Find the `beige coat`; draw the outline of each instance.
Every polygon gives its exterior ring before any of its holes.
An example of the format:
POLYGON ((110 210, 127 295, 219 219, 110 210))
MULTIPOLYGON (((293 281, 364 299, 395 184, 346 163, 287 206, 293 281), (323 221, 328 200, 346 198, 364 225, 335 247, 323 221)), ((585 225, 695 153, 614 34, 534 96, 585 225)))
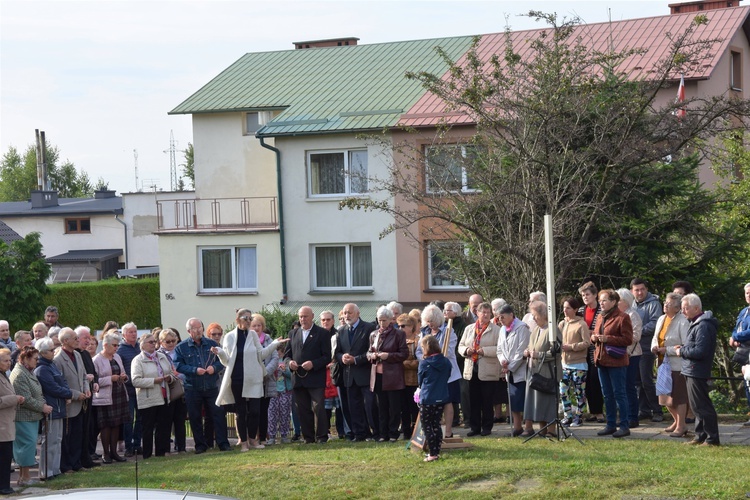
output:
POLYGON ((55 355, 53 361, 54 365, 61 371, 68 385, 72 392, 71 402, 67 404, 66 411, 66 417, 71 418, 75 417, 81 412, 83 403, 82 401, 78 399, 80 395, 90 391, 88 382, 86 378, 86 372, 81 355, 74 349, 73 354, 76 361, 75 366, 68 355, 60 348, 55 355))
POLYGON ((15 440, 16 434, 15 419, 18 402, 18 397, 15 392, 13 386, 6 375, 3 372, 0 376, 0 442, 10 442, 15 440))
MULTIPOLYGON (((479 344, 485 354, 478 357, 478 378, 482 381, 496 381, 500 379, 501 367, 497 354, 497 347, 500 334, 500 327, 491 322, 482 335, 479 344)), ((476 323, 472 323, 465 327, 458 349, 459 354, 465 358, 463 377, 466 380, 471 380, 472 376, 474 363, 471 355, 467 355, 467 349, 473 347, 475 338, 476 323)))
MULTIPOLYGON (((134 358, 131 367, 132 383, 136 390, 137 405, 139 409, 143 409, 157 406, 165 404, 164 396, 162 392, 162 384, 156 384, 155 379, 160 376, 155 362, 147 358, 144 352, 142 352, 134 358)), ((170 361, 165 354, 155 351, 162 369, 163 376, 172 375, 172 366, 170 361)), ((165 381, 163 385, 166 389, 166 396, 168 402, 169 400, 169 386, 165 381)))
MULTIPOLYGON (((666 357, 669 361, 671 370, 681 372, 682 370, 682 358, 676 355, 674 347, 678 345, 683 346, 687 339, 687 334, 690 323, 679 311, 673 318, 670 323, 665 336, 666 357)), ((657 321, 652 341, 651 348, 658 347, 658 336, 667 315, 662 315, 657 321)))
POLYGON ((565 319, 559 323, 558 327, 562 334, 562 345, 572 345, 572 351, 562 351, 562 362, 567 365, 572 365, 582 363, 586 363, 587 359, 588 348, 591 344, 589 330, 583 318, 577 316, 569 320, 565 319))

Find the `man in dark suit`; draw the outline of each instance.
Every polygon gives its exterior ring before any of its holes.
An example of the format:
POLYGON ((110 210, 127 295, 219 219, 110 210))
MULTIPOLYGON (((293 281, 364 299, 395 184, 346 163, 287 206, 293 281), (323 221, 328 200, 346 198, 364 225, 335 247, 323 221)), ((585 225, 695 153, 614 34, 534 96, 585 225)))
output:
POLYGON ((375 325, 361 320, 359 308, 356 304, 351 303, 344 305, 343 312, 346 325, 339 328, 336 349, 334 354, 336 359, 343 367, 343 380, 340 388, 344 404, 348 405, 350 417, 350 425, 355 441, 364 441, 369 438, 377 439, 378 423, 375 419, 374 400, 370 387, 370 379, 371 365, 366 356, 370 345, 370 334, 376 329, 375 325))
MULTIPOLYGON (((81 463, 84 468, 91 468, 102 464, 93 461, 96 457, 96 451, 98 428, 93 405, 89 404, 83 406, 82 429, 82 444, 81 463)), ((86 379, 93 393, 95 393, 99 391, 98 376, 91 355, 87 349, 91 341, 91 336, 89 327, 85 326, 78 326, 75 330, 78 339, 79 347, 75 349, 81 356, 86 373, 86 379)))
POLYGON ((60 467, 61 472, 76 471, 82 469, 81 461, 83 432, 83 402, 91 397, 90 386, 86 376, 86 370, 81 356, 76 350, 79 346, 77 335, 72 329, 67 327, 62 329, 59 335, 61 346, 54 358, 53 363, 62 373, 72 393, 72 401, 67 405, 62 442, 62 449, 60 467))
POLYGON ((293 393, 299 416, 302 434, 305 443, 325 443, 328 439, 329 424, 325 407, 325 391, 327 366, 332 357, 330 334, 327 330, 313 323, 314 314, 311 308, 303 305, 299 310, 298 315, 300 326, 292 331, 284 355, 284 361, 293 373, 293 393))

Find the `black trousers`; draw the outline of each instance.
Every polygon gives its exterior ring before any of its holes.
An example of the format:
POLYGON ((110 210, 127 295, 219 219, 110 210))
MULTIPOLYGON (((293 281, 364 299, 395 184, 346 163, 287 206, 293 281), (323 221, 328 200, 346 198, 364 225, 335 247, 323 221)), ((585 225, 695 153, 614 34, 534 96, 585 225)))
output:
POLYGON ((77 470, 82 467, 81 460, 83 437, 83 412, 79 412, 79 414, 73 417, 63 419, 63 433, 61 449, 61 454, 60 471, 65 472, 72 469, 77 470))
MULTIPOLYGON (((94 408, 89 402, 85 404, 81 413, 82 417, 82 441, 80 458, 80 462, 82 466, 89 468, 93 467, 93 461, 91 457, 92 452, 90 451, 91 447, 92 431, 91 427, 95 420, 94 413, 94 408)), ((95 453, 96 439, 96 434, 94 434, 94 451, 95 453)))
POLYGON ((399 426, 401 422, 401 412, 402 396, 403 390, 394 390, 384 391, 382 388, 382 374, 376 374, 375 390, 375 394, 378 403, 379 419, 379 436, 384 439, 397 439, 399 436, 399 426))
POLYGON ((709 396, 708 380, 686 376, 688 395, 690 405, 696 417, 695 428, 695 440, 703 442, 707 442, 716 445, 720 444, 717 413, 709 396))
POLYGON ((343 387, 340 388, 343 398, 348 402, 349 412, 349 417, 348 424, 355 438, 362 439, 369 437, 373 437, 377 438, 379 433, 379 419, 375 412, 375 400, 374 395, 370 390, 369 386, 361 386, 353 385, 347 388, 343 387))
POLYGON ((302 435, 306 443, 312 443, 318 440, 328 440, 329 424, 325 407, 324 387, 316 388, 299 387, 293 389, 294 395, 299 417, 302 435))
POLYGON ((4 442, 0 442, 0 489, 10 489, 10 478, 11 474, 10 470, 11 464, 11 460, 13 456, 13 441, 8 441, 4 442))
POLYGON ((259 427, 261 402, 260 398, 242 398, 242 384, 232 384, 231 387, 235 402, 235 410, 237 417, 237 424, 240 441, 245 442, 249 439, 256 439, 259 427))
POLYGON ((154 442, 155 444, 155 456, 163 456, 169 452, 169 443, 171 427, 171 421, 169 418, 169 406, 167 401, 165 400, 164 404, 139 410, 142 421, 142 436, 143 458, 147 460, 154 452, 154 442))
POLYGON ((174 451, 186 451, 186 430, 187 410, 184 397, 182 397, 174 401, 169 404, 167 418, 174 429, 174 451))
POLYGON ((401 430, 407 442, 412 436, 416 419, 419 413, 419 409, 416 402, 414 400, 414 393, 418 387, 415 386, 406 386, 402 393, 402 408, 401 413, 402 415, 401 430))
POLYGON ((259 421, 258 432, 258 437, 262 444, 263 441, 267 440, 268 436, 268 411, 270 403, 271 398, 266 397, 262 397, 260 400, 259 421))
POLYGON ((470 424, 472 432, 491 432, 494 422, 494 410, 493 406, 495 390, 497 383, 496 381, 481 381, 478 376, 478 370, 474 369, 472 377, 469 381, 470 405, 471 412, 470 417, 470 424))

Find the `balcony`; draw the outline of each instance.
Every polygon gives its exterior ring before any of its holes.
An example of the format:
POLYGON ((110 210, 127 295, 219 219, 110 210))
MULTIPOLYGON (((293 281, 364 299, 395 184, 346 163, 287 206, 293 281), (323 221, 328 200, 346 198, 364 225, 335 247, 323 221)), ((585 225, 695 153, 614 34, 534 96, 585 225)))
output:
POLYGON ((188 232, 226 232, 242 230, 265 231, 278 229, 276 197, 244 197, 242 198, 182 199, 162 200, 157 200, 157 233, 188 232))

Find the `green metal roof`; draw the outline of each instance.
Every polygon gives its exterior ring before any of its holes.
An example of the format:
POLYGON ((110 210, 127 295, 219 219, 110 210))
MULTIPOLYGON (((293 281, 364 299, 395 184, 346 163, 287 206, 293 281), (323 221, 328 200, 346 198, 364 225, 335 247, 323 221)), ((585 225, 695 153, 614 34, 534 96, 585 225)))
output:
POLYGON ((441 75, 447 70, 447 66, 434 49, 440 46, 453 61, 467 52, 473 37, 457 37, 351 46, 318 48, 246 54, 174 109, 169 114, 190 114, 273 109, 285 110, 260 130, 258 134, 268 136, 366 130, 372 130, 395 125, 401 115, 425 93, 419 82, 404 78, 406 71, 424 71, 441 75))

